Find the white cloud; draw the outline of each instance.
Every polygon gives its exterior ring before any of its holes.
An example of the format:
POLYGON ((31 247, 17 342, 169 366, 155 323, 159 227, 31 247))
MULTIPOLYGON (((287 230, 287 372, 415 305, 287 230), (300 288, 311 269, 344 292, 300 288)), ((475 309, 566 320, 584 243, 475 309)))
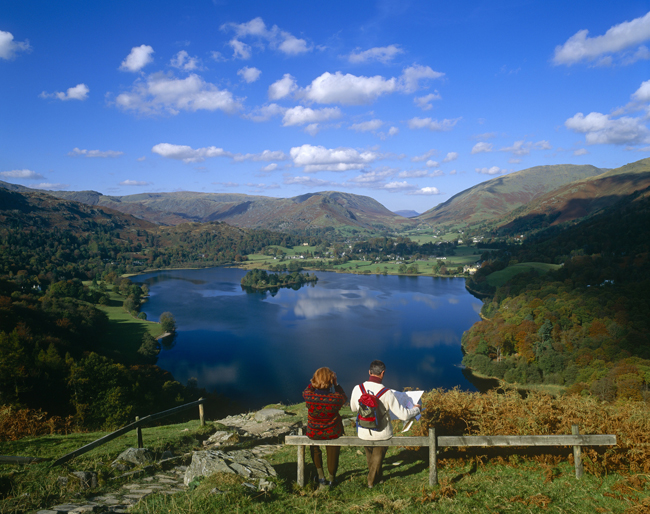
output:
POLYGON ((80 100, 82 101, 87 99, 89 91, 89 88, 84 84, 82 83, 67 89, 67 92, 62 92, 46 93, 44 90, 39 96, 42 98, 56 98, 63 101, 74 100, 80 100))
POLYGON ((245 185, 248 187, 254 188, 258 191, 266 190, 271 189, 276 189, 280 188, 279 184, 275 183, 270 184, 258 183, 246 183, 245 185))
POLYGON ((321 128, 318 123, 311 123, 305 127, 304 131, 312 136, 313 136, 317 135, 320 131, 321 128))
POLYGON ((575 150, 573 153, 574 156, 580 156, 585 155, 589 153, 586 149, 582 148, 575 150))
POLYGON ((426 166, 429 168, 439 167, 439 162, 431 160, 429 160, 426 162, 426 166))
MULTIPOLYGON (((611 56, 606 54, 616 54, 650 39, 650 12, 642 17, 613 26, 603 35, 594 37, 588 37, 588 29, 581 30, 568 39, 564 44, 556 47, 553 62, 557 65, 571 65, 584 60, 590 61, 605 58, 611 61, 611 56)), ((603 64, 607 64, 606 60, 603 64)))
POLYGON ((431 157, 436 154, 436 150, 434 149, 430 149, 429 151, 419 156, 412 157, 411 160, 413 162, 423 162, 427 160, 431 157))
POLYGON ((145 114, 157 114, 165 112, 175 115, 181 110, 191 111, 206 110, 212 111, 221 110, 227 113, 234 113, 242 108, 241 103, 228 90, 219 90, 215 85, 205 82, 199 75, 191 74, 183 80, 163 73, 157 73, 148 76, 145 80, 138 79, 130 91, 118 95, 115 102, 122 109, 135 111, 145 114))
POLYGON ((173 67, 186 71, 190 71, 194 70, 201 69, 201 63, 198 57, 190 57, 188 53, 184 50, 180 50, 173 58, 170 63, 173 67))
POLYGON ((351 53, 348 58, 349 62, 354 63, 363 63, 371 61, 378 61, 383 63, 387 63, 392 60, 395 56, 405 52, 397 45, 390 45, 386 47, 377 47, 364 51, 356 51, 351 53))
POLYGON ((424 187, 415 191, 406 194, 415 195, 438 195, 442 193, 438 190, 438 188, 431 186, 427 186, 429 187, 424 187))
POLYGON ((127 180, 122 181, 118 184, 124 186, 144 186, 151 185, 151 183, 150 182, 142 181, 131 180, 127 179, 127 180))
POLYGON ((272 163, 268 165, 262 168, 261 167, 261 171, 266 172, 270 172, 275 171, 278 167, 277 163, 272 163))
POLYGON ((138 162, 142 162, 146 160, 146 156, 142 156, 136 159, 138 162))
POLYGON ((249 153, 245 154, 236 154, 232 156, 235 162, 240 162, 248 160, 259 162, 260 161, 278 161, 287 160, 288 156, 282 151, 278 151, 264 150, 262 153, 256 154, 249 153))
POLYGON ((343 75, 340 71, 333 74, 326 72, 313 80, 311 84, 301 92, 307 100, 325 104, 338 103, 345 105, 359 105, 371 103, 381 95, 391 93, 397 90, 397 82, 396 78, 386 79, 378 75, 373 77, 357 76, 350 74, 343 75))
POLYGON ((155 52, 151 46, 142 44, 141 46, 132 48, 129 54, 121 64, 119 69, 123 71, 136 72, 140 71, 145 66, 153 61, 152 54, 155 52))
POLYGON ((210 54, 210 58, 215 61, 218 62, 223 62, 227 60, 221 53, 222 52, 215 51, 211 51, 210 54))
POLYGON ((38 183, 40 184, 34 184, 31 188, 36 189, 57 190, 61 190, 69 188, 69 184, 55 183, 38 183))
POLYGON ((385 184, 379 188, 387 190, 390 192, 395 192, 413 189, 416 187, 405 181, 395 181, 385 184))
POLYGON ((421 129, 425 128, 434 131, 448 131, 452 129, 457 123, 461 118, 449 119, 445 119, 441 121, 430 119, 432 118, 420 118, 416 117, 408 120, 408 124, 409 128, 414 129, 421 129))
POLYGON ((363 172, 359 175, 349 180, 348 183, 358 187, 370 187, 374 188, 381 187, 386 179, 395 175, 396 170, 391 168, 383 168, 363 172))
POLYGON ((41 180, 46 178, 44 176, 31 170, 25 169, 15 170, 0 172, 0 176, 7 178, 12 178, 34 180, 41 180))
POLYGON ((642 83, 635 93, 633 93, 632 97, 634 101, 641 102, 650 102, 650 80, 649 80, 642 83))
POLYGON ((399 128, 393 126, 389 129, 388 134, 389 136, 393 136, 399 133, 399 128))
POLYGON ((219 148, 213 146, 194 149, 189 146, 183 145, 177 145, 166 143, 161 143, 152 147, 152 152, 170 159, 181 160, 186 163, 197 162, 203 162, 206 158, 219 157, 234 157, 231 153, 219 148))
POLYGON ((423 79, 435 79, 443 77, 444 73, 434 71, 429 66, 414 65, 403 70, 403 74, 400 78, 400 85, 404 92, 411 93, 419 89, 419 81, 423 79))
POLYGON ((16 53, 24 51, 27 52, 31 50, 29 43, 27 40, 23 42, 14 41, 14 37, 12 33, 0 30, 0 59, 10 60, 10 59, 14 58, 16 53))
POLYGON ((341 117, 341 112, 339 108, 333 108, 313 109, 300 106, 296 106, 285 111, 283 118, 283 126, 293 126, 314 123, 318 123, 331 120, 336 119, 341 117))
POLYGON ((458 153, 456 152, 448 152, 442 162, 444 163, 451 162, 457 159, 458 157, 458 153))
POLYGON ((285 74, 282 79, 279 80, 270 85, 268 91, 268 96, 270 100, 278 100, 286 97, 290 95, 298 89, 296 82, 294 77, 289 74, 285 74))
POLYGON ((258 80, 262 72, 258 69, 254 67, 244 67, 237 72, 238 75, 242 77, 245 82, 250 83, 254 82, 258 80))
POLYGON ((403 171, 398 174, 398 178, 418 178, 425 177, 429 175, 429 171, 427 170, 411 170, 409 171, 403 171))
POLYGON ((471 154, 474 154, 491 152, 494 146, 490 143, 484 142, 480 142, 476 144, 475 144, 471 151, 471 154))
POLYGON ((307 144, 298 147, 293 147, 290 151, 290 155, 293 160, 295 166, 304 167, 304 172, 329 171, 345 171, 355 169, 362 169, 367 165, 382 157, 382 155, 372 151, 366 151, 360 152, 355 149, 342 147, 334 149, 328 149, 322 146, 315 146, 307 144))
POLYGON ((247 59, 251 57, 251 46, 239 40, 242 38, 253 37, 268 43, 270 48, 278 50, 286 55, 293 56, 311 51, 312 49, 304 39, 300 39, 274 25, 269 30, 261 17, 257 17, 248 22, 239 24, 235 23, 228 23, 221 26, 223 31, 233 30, 237 36, 230 43, 234 50, 234 57, 237 58, 247 59))
POLYGON ((82 155, 86 157, 93 158, 115 158, 124 154, 120 151, 107 150, 109 151, 92 150, 80 149, 75 147, 72 151, 67 154, 70 156, 78 156, 82 155))
POLYGON ((582 113, 578 113, 565 121, 565 126, 572 131, 585 134, 586 143, 590 145, 597 144, 633 145, 650 143, 650 132, 645 124, 644 120, 640 118, 628 117, 613 118, 609 115, 593 112, 586 116, 582 113))
POLYGON ((349 126, 349 130, 354 130, 357 132, 373 132, 379 130, 383 126, 383 122, 378 119, 374 119, 364 122, 357 123, 349 126))
POLYGON ((238 183, 230 182, 214 182, 211 184, 215 185, 230 188, 239 187, 239 185, 238 183))
POLYGON ((284 115, 287 109, 278 105, 278 104, 273 103, 255 109, 250 113, 245 116, 247 118, 255 122, 263 122, 267 121, 273 117, 277 116, 284 115))
POLYGON ((552 148, 548 141, 544 140, 534 143, 521 140, 514 142, 512 146, 508 147, 501 148, 500 151, 509 152, 516 156, 529 155, 532 149, 547 150, 552 148))
POLYGON ((493 166, 489 168, 483 167, 485 168, 476 168, 476 172, 482 174, 494 175, 497 174, 501 173, 505 173, 507 171, 495 166, 493 166))
POLYGON ((324 180, 306 176, 290 177, 286 176, 283 180, 284 185, 298 185, 306 187, 318 187, 331 186, 336 184, 329 181, 324 180))
POLYGON ((420 97, 414 98, 414 103, 420 108, 425 111, 433 108, 432 101, 441 99, 441 95, 437 92, 420 97))

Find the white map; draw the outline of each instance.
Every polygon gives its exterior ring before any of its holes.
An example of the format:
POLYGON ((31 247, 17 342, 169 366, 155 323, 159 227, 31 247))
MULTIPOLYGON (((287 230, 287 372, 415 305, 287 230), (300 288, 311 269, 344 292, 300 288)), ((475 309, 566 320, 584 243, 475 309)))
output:
MULTIPOLYGON (((420 390, 403 392, 392 390, 396 398, 402 407, 408 409, 412 409, 415 405, 420 403, 420 399, 424 391, 420 390)), ((404 427, 402 432, 408 431, 413 423, 413 418, 404 422, 404 427)), ((399 419, 391 410, 390 415, 390 419, 393 420, 399 419)), ((419 420, 421 416, 418 414, 414 419, 419 420)))

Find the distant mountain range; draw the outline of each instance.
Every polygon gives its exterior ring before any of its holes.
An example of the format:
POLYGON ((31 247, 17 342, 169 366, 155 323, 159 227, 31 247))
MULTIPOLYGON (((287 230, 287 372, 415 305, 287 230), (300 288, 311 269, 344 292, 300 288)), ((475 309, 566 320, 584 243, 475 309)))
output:
POLYGON ((290 198, 278 198, 248 195, 188 192, 150 193, 122 196, 109 196, 93 191, 40 191, 0 181, 0 212, 7 220, 9 206, 20 204, 25 211, 36 213, 39 205, 53 196, 66 201, 69 208, 77 202, 85 207, 75 207, 81 216, 98 216, 102 219, 116 215, 116 211, 133 216, 144 224, 167 225, 175 226, 183 223, 221 221, 237 227, 262 228, 286 232, 311 228, 362 229, 373 231, 397 231, 425 224, 433 227, 440 224, 471 226, 483 225, 487 229, 522 231, 579 219, 589 216, 631 194, 650 185, 650 157, 612 170, 591 166, 563 165, 539 166, 491 179, 459 193, 443 203, 421 214, 414 211, 392 212, 371 197, 332 191, 305 194, 290 198), (21 204, 17 196, 7 195, 10 192, 27 194, 31 199, 21 204))

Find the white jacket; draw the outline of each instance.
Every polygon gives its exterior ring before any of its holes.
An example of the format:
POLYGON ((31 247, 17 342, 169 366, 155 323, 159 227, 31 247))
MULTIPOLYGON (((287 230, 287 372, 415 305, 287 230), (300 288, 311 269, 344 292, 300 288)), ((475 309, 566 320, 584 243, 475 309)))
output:
MULTIPOLYGON (((392 390, 388 389, 379 399, 385 407, 385 415, 379 424, 379 428, 375 430, 366 428, 358 427, 358 438, 365 440, 384 440, 389 439, 393 436, 392 425, 390 421, 390 411, 401 420, 405 421, 418 415, 420 411, 417 407, 410 409, 404 408, 397 400, 392 390)), ((359 400, 361 396, 361 390, 359 385, 355 385, 351 395, 350 402, 351 411, 356 412, 359 408, 359 400)), ((367 392, 376 395, 385 386, 376 382, 366 381, 363 385, 367 392)))

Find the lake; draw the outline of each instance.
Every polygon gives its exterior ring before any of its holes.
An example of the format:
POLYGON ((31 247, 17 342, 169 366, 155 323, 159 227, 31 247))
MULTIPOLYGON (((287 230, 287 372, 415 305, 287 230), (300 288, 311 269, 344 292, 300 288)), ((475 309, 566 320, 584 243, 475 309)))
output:
POLYGON ((158 366, 171 372, 178 381, 185 383, 191 378, 197 378, 199 386, 233 399, 244 409, 252 410, 271 403, 296 403, 302 401, 301 394, 317 367, 327 366, 337 373, 339 382, 349 396, 353 386, 368 378, 369 363, 375 359, 383 360, 387 367, 384 383, 394 389, 413 387, 424 389, 459 387, 464 390, 477 390, 464 374, 460 366, 462 355, 460 344, 462 333, 478 320, 481 303, 464 289, 464 279, 339 274, 331 272, 316 272, 319 281, 296 290, 283 288, 276 292, 243 292, 240 282, 246 270, 225 267, 199 270, 178 270, 154 272, 132 278, 137 283, 147 283, 151 296, 142 309, 150 320, 158 320, 162 312, 170 311, 177 321, 177 338, 174 346, 159 353, 158 366))

